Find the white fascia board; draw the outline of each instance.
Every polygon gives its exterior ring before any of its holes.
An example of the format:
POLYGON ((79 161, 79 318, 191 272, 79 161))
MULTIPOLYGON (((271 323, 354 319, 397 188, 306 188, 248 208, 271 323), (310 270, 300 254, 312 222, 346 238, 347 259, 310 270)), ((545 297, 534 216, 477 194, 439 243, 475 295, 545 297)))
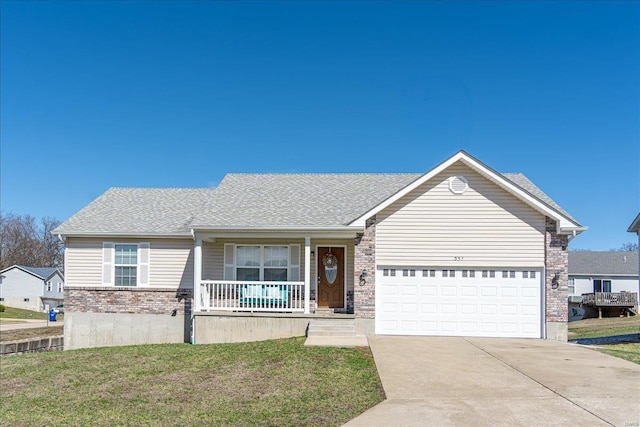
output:
POLYGON ((440 164, 411 183, 358 218, 351 222, 349 225, 356 227, 365 227, 366 220, 392 204, 439 173, 460 159, 464 152, 459 152, 454 155, 440 164))
POLYGON ((558 232, 564 234, 578 234, 588 228, 579 225, 562 214, 536 198, 510 181, 505 177, 467 154, 463 151, 460 151, 431 170, 407 186, 360 217, 353 221, 350 225, 355 226, 364 227, 366 219, 392 204, 413 190, 426 182, 452 165, 456 162, 460 161, 487 179, 514 195, 533 208, 556 221, 558 226, 558 232))
POLYGON ((190 232, 167 234, 169 233, 121 233, 101 232, 99 233, 61 233, 59 234, 65 238, 99 238, 97 239, 111 238, 115 239, 120 238, 124 239, 127 238, 134 238, 136 239, 143 238, 153 239, 158 238, 165 238, 176 239, 193 238, 190 232))
POLYGON ((16 268, 21 271, 25 273, 35 277, 42 280, 45 280, 45 278, 33 272, 26 269, 19 265, 15 264, 15 265, 8 267, 1 271, 0 270, 0 274, 8 271, 9 270, 16 268))
POLYGON ((14 265, 4 268, 6 269, 0 270, 0 274, 4 273, 14 268, 17 268, 21 270, 19 265, 15 264, 14 265))
POLYGON ((205 239, 228 238, 258 238, 262 239, 267 238, 303 238, 307 237, 320 238, 330 238, 347 239, 356 237, 358 231, 362 232, 363 229, 357 230, 352 227, 339 227, 341 228, 329 227, 292 229, 288 228, 270 227, 272 228, 247 228, 241 229, 235 228, 193 229, 194 236, 198 235, 205 239))

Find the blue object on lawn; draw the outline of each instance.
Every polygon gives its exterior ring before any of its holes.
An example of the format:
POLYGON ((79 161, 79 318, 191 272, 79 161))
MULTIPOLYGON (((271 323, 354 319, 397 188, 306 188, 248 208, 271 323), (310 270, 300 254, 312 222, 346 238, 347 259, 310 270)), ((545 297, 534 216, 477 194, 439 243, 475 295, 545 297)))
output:
POLYGON ((50 310, 49 313, 49 321, 56 321, 56 318, 57 314, 54 310, 50 310))

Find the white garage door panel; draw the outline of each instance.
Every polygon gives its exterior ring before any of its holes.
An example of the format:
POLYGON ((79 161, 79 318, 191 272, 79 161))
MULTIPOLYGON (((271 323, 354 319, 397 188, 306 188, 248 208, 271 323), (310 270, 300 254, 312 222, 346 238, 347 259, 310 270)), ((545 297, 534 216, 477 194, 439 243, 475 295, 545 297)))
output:
MULTIPOLYGON (((402 276, 402 270, 398 268, 396 276, 384 276, 382 267, 377 271, 376 308, 376 333, 396 335, 436 335, 506 337, 526 337, 537 338, 541 337, 541 270, 535 270, 535 277, 531 277, 531 269, 510 269, 509 278, 503 277, 502 270, 495 269, 495 277, 482 277, 482 270, 474 270, 474 277, 462 277, 462 268, 455 269, 455 277, 451 277, 451 272, 447 269, 447 277, 443 277, 441 270, 436 270, 435 277, 423 277, 421 268, 416 268, 415 276, 402 276)), ((383 267, 391 271, 394 267, 383 267)))

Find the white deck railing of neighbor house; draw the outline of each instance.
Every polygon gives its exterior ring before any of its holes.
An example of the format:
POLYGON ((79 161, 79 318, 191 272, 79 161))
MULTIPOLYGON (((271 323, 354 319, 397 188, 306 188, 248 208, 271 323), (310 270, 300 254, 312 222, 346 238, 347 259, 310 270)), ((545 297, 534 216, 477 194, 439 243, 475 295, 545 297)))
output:
POLYGON ((201 282, 200 303, 200 311, 234 311, 257 312, 305 312, 304 282, 276 282, 268 281, 256 282, 234 281, 216 281, 206 280, 201 282))

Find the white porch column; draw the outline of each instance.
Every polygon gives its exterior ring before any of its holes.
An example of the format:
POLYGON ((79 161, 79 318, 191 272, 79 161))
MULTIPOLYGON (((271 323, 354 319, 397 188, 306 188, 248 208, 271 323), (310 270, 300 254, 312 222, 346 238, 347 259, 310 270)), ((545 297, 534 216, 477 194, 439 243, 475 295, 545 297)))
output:
POLYGON ((310 311, 310 288, 311 290, 310 281, 310 277, 311 265, 310 267, 311 259, 311 252, 310 237, 306 236, 305 239, 305 252, 304 250, 305 258, 305 263, 304 280, 305 292, 304 313, 309 315, 310 311))
POLYGON ((201 312, 201 291, 202 269, 202 237, 196 236, 194 248, 194 301, 193 312, 201 312))

